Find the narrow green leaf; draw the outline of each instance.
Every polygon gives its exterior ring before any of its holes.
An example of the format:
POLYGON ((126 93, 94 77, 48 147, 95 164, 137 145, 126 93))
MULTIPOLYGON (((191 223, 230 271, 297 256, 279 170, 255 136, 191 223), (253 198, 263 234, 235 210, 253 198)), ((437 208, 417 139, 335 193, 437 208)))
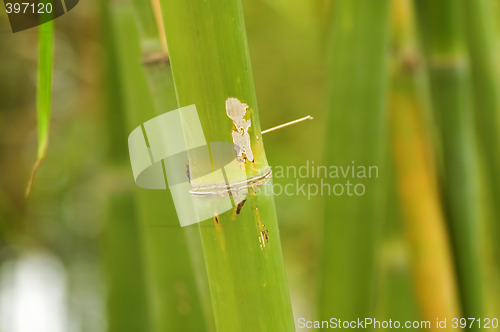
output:
POLYGON ((38 127, 38 144, 37 159, 34 165, 32 173, 26 189, 26 195, 29 195, 33 183, 34 177, 38 169, 46 154, 49 138, 49 128, 51 108, 52 90, 53 51, 54 31, 54 22, 50 21, 39 26, 39 35, 38 40, 39 48, 38 63, 37 86, 37 98, 36 102, 38 127))

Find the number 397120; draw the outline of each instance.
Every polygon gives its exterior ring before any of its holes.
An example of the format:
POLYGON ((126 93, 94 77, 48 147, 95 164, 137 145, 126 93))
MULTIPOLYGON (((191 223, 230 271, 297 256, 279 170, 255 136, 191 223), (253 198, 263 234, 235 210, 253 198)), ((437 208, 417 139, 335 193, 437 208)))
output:
POLYGON ((52 13, 53 8, 51 3, 45 3, 47 4, 41 3, 6 3, 6 10, 7 14, 16 13, 30 13, 35 14, 52 13))

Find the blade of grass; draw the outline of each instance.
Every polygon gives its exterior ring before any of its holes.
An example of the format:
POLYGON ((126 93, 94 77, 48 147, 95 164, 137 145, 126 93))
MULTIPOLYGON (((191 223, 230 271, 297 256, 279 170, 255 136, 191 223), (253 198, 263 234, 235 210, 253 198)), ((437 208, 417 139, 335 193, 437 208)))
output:
MULTIPOLYGON (((249 105, 248 117, 251 122, 249 133, 255 162, 245 161, 248 178, 265 172, 267 166, 258 117, 256 98, 247 45, 241 2, 237 0, 219 1, 208 1, 190 0, 184 1, 166 0, 161 2, 174 80, 179 106, 196 105, 207 142, 232 142, 233 123, 226 114, 225 101, 232 96, 249 105)), ((250 194, 241 209, 224 212, 214 219, 205 220, 199 224, 207 269, 217 331, 244 331, 250 329, 257 331, 294 331, 294 325, 283 262, 279 233, 273 197, 263 190, 250 194)))
POLYGON ((443 168, 440 175, 443 188, 447 216, 451 233, 457 270, 464 317, 482 317, 483 309, 480 246, 480 227, 478 193, 477 160, 473 127, 473 118, 467 55, 466 51, 463 1, 445 0, 440 1, 417 0, 416 5, 419 28, 422 36, 426 60, 430 72, 431 94, 433 110, 436 119, 443 159, 443 168))
POLYGON ((392 71, 391 125, 393 150, 397 173, 400 197, 405 217, 406 232, 411 251, 413 276, 413 281, 422 317, 433 322, 437 317, 451 319, 460 316, 460 308, 457 283, 454 268, 451 246, 441 201, 431 145, 431 132, 427 115, 429 111, 423 111, 428 108, 427 87, 415 31, 412 3, 408 0, 394 0, 394 48, 396 57, 392 71))
POLYGON ((329 135, 327 139, 329 143, 326 153, 327 164, 342 167, 362 165, 368 168, 372 166, 377 167, 377 174, 365 179, 345 178, 335 182, 346 186, 346 181, 363 183, 366 193, 360 196, 344 194, 339 196, 333 194, 326 198, 326 205, 322 267, 322 281, 320 291, 320 319, 327 319, 333 315, 343 320, 356 319, 360 317, 369 317, 374 313, 372 306, 376 279, 377 243, 381 228, 382 211, 384 204, 383 184, 387 175, 384 166, 386 159, 386 134, 387 69, 389 26, 389 1, 369 1, 337 0, 333 4, 330 68, 331 85, 330 90, 330 111, 327 123, 329 135))
POLYGON ((26 196, 28 196, 31 190, 35 175, 42 162, 45 157, 48 145, 49 137, 49 129, 51 108, 52 90, 53 51, 54 29, 54 22, 50 21, 39 26, 38 45, 39 46, 38 57, 37 88, 37 96, 36 100, 37 114, 38 138, 37 159, 34 165, 26 190, 26 196))

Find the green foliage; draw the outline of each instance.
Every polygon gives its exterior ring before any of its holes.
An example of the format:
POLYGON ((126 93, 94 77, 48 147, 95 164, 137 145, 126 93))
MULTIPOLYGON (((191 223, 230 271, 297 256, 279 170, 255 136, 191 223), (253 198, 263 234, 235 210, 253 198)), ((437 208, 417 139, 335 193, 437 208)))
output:
POLYGON ((38 137, 38 159, 43 159, 45 155, 48 143, 49 135, 49 126, 51 105, 52 85, 53 58, 54 24, 53 20, 39 26, 39 59, 37 85, 38 89, 37 96, 38 137))
POLYGON ((37 95, 36 105, 37 109, 38 139, 37 159, 34 165, 31 177, 27 186, 26 195, 30 192, 34 177, 41 163, 45 157, 48 145, 52 94, 52 78, 54 46, 54 22, 50 21, 39 26, 39 30, 38 45, 39 49, 38 54, 37 95))
MULTIPOLYGON (((6 15, 0 16, 0 187, 0 270, 10 268, 4 261, 16 261, 16 254, 41 250, 52 253, 62 260, 68 283, 69 325, 84 332, 100 332, 105 320, 108 331, 294 331, 290 296, 296 318, 317 319, 370 317, 405 320, 462 317, 488 318, 499 309, 498 227, 500 184, 500 107, 498 53, 500 6, 496 0, 248 0, 223 0, 114 0, 98 3, 81 1, 78 7, 57 20, 57 46, 54 50, 54 25, 52 21, 30 31, 11 34, 6 15), (365 195, 270 195, 271 181, 258 192, 251 191, 243 204, 198 224, 181 229, 169 191, 142 190, 134 185, 127 151, 127 135, 136 127, 158 115, 183 106, 196 104, 207 142, 232 142, 233 123, 226 113, 225 101, 232 97, 248 104, 249 133, 255 160, 245 162, 247 177, 262 175, 271 164, 275 168, 274 185, 320 184, 320 177, 277 177, 277 166, 302 166, 307 162, 330 166, 376 166, 378 178, 344 179, 365 186, 365 195), (28 200, 23 199, 23 185, 28 171, 26 148, 34 139, 34 108, 38 118, 37 158, 28 190, 37 171, 37 186, 28 200), (311 114, 316 120, 261 136, 260 130, 311 114), (389 11, 412 3, 417 7, 416 25, 411 11, 393 16, 394 29, 389 28, 389 11), (413 25, 418 27, 423 43, 423 58, 413 25), (105 10, 102 20, 96 19, 96 8, 105 10), (56 130, 47 151, 50 126, 56 130), (96 64, 106 61, 105 71, 96 64), (32 52, 38 38, 39 50, 32 52)), ((341 180, 325 178, 331 186, 341 180)))

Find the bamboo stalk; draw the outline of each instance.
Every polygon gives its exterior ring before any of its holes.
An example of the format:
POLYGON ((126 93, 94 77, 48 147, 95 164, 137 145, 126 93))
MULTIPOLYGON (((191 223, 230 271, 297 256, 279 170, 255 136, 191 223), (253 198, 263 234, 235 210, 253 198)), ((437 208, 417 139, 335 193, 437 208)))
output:
POLYGON ((437 124, 443 157, 443 166, 441 176, 447 216, 452 237, 464 317, 482 317, 483 312, 481 266, 479 231, 480 227, 478 194, 477 161, 474 141, 472 103, 469 87, 469 74, 464 31, 464 10, 462 1, 445 0, 441 1, 421 0, 415 2, 417 10, 419 27, 423 38, 425 54, 430 75, 432 104, 437 124))
MULTIPOLYGON (((413 282, 411 248, 407 240, 405 229, 404 211, 400 203, 400 195, 398 189, 397 166, 393 158, 389 162, 387 173, 391 175, 386 184, 387 189, 386 192, 387 199, 385 203, 387 213, 386 213, 380 247, 380 251, 378 269, 377 295, 375 301, 375 317, 380 320, 391 320, 407 321, 419 320, 423 318, 421 311, 418 306, 417 294, 413 282)), ((392 104, 392 89, 389 102, 392 104)), ((392 32, 396 26, 391 25, 392 32)))
MULTIPOLYGON (((227 98, 236 98, 250 107, 246 114, 252 125, 248 130, 253 157, 244 162, 248 178, 264 174, 268 167, 262 143, 254 86, 248 52, 241 4, 239 0, 217 1, 188 0, 184 1, 165 0, 161 2, 175 86, 180 107, 195 104, 207 142, 232 142, 233 123, 226 113, 227 98)), ((222 213, 199 224, 204 252, 217 331, 294 331, 294 325, 284 268, 273 197, 264 190, 250 192, 245 202, 233 210, 222 213)))
POLYGON ((119 69, 114 62, 118 56, 117 49, 114 45, 113 21, 108 2, 103 7, 102 19, 104 27, 104 42, 108 45, 106 61, 105 76, 106 101, 105 109, 107 136, 107 171, 104 177, 112 186, 102 186, 106 189, 105 216, 105 224, 101 237, 101 246, 103 250, 103 261, 104 279, 107 291, 106 320, 108 332, 151 331, 152 327, 147 283, 146 279, 143 248, 139 223, 136 220, 137 208, 131 186, 115 185, 125 180, 119 175, 126 174, 122 171, 128 163, 128 153, 123 143, 127 137, 125 120, 122 114, 124 106, 121 86, 119 69))
POLYGON ((324 244, 322 264, 322 281, 320 293, 320 319, 327 319, 333 315, 343 320, 367 317, 374 313, 372 307, 376 276, 377 246, 384 202, 383 184, 387 175, 385 170, 386 140, 385 134, 386 120, 387 82, 386 75, 389 28, 389 1, 366 1, 338 0, 333 3, 331 53, 330 115, 327 123, 329 132, 326 158, 328 165, 353 165, 374 166, 378 168, 379 175, 370 179, 342 179, 342 185, 348 181, 362 183, 366 190, 365 195, 331 195, 326 200, 326 216, 324 228, 324 244))
MULTIPOLYGON (((457 317, 461 317, 457 283, 455 275, 451 246, 446 227, 446 222, 440 196, 431 143, 431 131, 427 116, 427 95, 421 56, 416 38, 412 4, 409 0, 394 0, 394 28, 395 34, 394 43, 396 58, 393 72, 391 116, 392 142, 397 172, 399 189, 405 220, 407 234, 411 249, 412 265, 414 285, 422 318, 433 322, 437 317, 450 320, 457 317)), ((433 330, 438 328, 433 325, 433 330)))
MULTIPOLYGON (((138 219, 141 238, 144 244, 147 277, 149 282, 149 291, 154 331, 211 331, 210 317, 204 314, 199 292, 191 259, 184 230, 179 227, 172 199, 167 191, 147 191, 136 188, 137 192, 135 200, 138 210, 138 219)), ((124 104, 127 132, 159 114, 169 111, 177 107, 170 70, 164 63, 158 63, 145 68, 141 65, 143 53, 163 51, 163 47, 149 2, 137 3, 133 9, 131 2, 112 2, 115 43, 118 50, 117 63, 120 73, 124 99, 124 104), (134 15, 134 9, 136 16, 142 24, 138 28, 134 15)))
MULTIPOLYGON (((470 56, 472 86, 475 117, 477 125, 477 132, 482 155, 486 162, 487 180, 491 203, 500 196, 500 84, 500 68, 498 63, 499 45, 497 38, 497 17, 493 1, 478 0, 476 1, 464 1, 466 13, 467 43, 470 56)), ((500 261, 500 242, 498 238, 500 234, 500 227, 493 221, 490 226, 496 261, 500 261)), ((500 217, 500 204, 493 204, 493 220, 498 221, 500 217)))
POLYGON ((135 222, 134 218, 136 211, 132 192, 116 192, 110 191, 108 195, 106 206, 106 225, 102 237, 102 245, 104 256, 104 267, 107 292, 107 332, 115 332, 151 331, 151 316, 144 265, 143 254, 139 225, 135 222))
POLYGON ((139 29, 143 63, 150 89, 154 97, 153 99, 156 109, 156 115, 161 114, 173 110, 177 108, 177 102, 171 69, 169 65, 169 57, 161 13, 161 8, 158 0, 133 0, 134 7, 139 29))

